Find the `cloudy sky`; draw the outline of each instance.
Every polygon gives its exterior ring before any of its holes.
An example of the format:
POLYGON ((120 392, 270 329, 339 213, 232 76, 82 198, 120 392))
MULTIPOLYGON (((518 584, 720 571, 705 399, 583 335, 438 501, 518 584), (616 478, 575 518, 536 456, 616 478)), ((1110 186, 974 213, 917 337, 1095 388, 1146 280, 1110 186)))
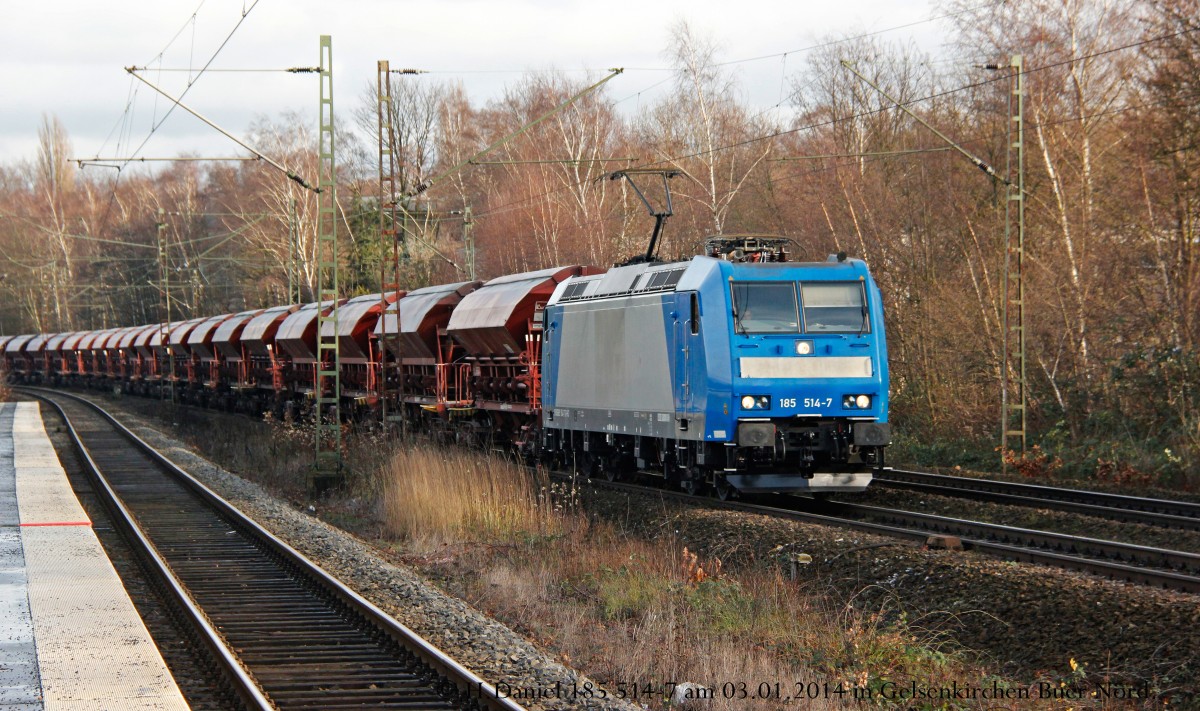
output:
POLYGON ((887 41, 911 42, 935 54, 947 26, 933 0, 689 0, 533 0, 343 1, 287 0, 7 0, 0 29, 0 87, 0 164, 10 165, 36 156, 37 130, 44 114, 56 116, 68 130, 76 157, 129 157, 136 149, 142 157, 245 155, 235 144, 180 110, 162 120, 169 102, 124 72, 128 65, 148 68, 141 75, 176 96, 187 90, 184 102, 240 138, 255 116, 274 116, 291 109, 316 118, 319 88, 315 76, 278 72, 211 71, 197 77, 196 71, 211 61, 210 70, 280 69, 319 64, 319 35, 330 34, 333 42, 335 111, 347 119, 367 86, 374 86, 377 59, 389 59, 393 68, 412 67, 430 71, 425 80, 460 80, 476 105, 495 97, 524 71, 553 69, 602 75, 607 67, 626 67, 626 73, 607 84, 612 96, 626 107, 654 101, 667 84, 663 52, 671 25, 681 18, 720 46, 720 59, 733 63, 751 104, 766 109, 780 100, 783 76, 803 65, 806 49, 832 35, 880 32, 887 41))

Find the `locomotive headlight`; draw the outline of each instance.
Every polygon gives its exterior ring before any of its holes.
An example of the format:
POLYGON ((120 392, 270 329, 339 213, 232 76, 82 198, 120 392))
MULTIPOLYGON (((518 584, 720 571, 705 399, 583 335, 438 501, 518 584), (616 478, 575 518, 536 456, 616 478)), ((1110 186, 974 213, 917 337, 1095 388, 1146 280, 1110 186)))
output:
POLYGON ((795 352, 799 355, 809 355, 813 353, 813 342, 808 340, 800 340, 795 342, 795 352))
POLYGON ((842 403, 843 409, 868 409, 871 405, 871 396, 863 394, 855 395, 853 394, 843 395, 842 403))
POLYGON ((769 410, 771 407, 770 396, 762 395, 746 395, 741 398, 740 402, 742 410, 769 410))

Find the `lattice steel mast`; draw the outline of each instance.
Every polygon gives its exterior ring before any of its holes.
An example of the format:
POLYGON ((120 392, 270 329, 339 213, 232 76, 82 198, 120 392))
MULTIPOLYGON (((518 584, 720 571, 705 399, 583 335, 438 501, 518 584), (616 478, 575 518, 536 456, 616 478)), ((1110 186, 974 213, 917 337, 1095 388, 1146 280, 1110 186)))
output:
POLYGON ((314 384, 316 459, 314 476, 308 485, 311 491, 319 491, 339 483, 342 475, 340 403, 340 358, 337 345, 339 283, 338 276, 336 177, 333 106, 331 37, 323 34, 320 38, 320 75, 318 178, 317 296, 318 303, 316 380, 314 384))
POLYGON ((399 291, 399 255, 398 232, 396 228, 396 209, 397 205, 395 139, 393 123, 393 105, 390 76, 390 64, 388 60, 379 60, 377 64, 377 114, 378 122, 380 234, 384 249, 380 264, 381 310, 382 327, 379 346, 380 367, 379 388, 381 399, 381 410, 384 422, 396 420, 403 422, 403 399, 397 395, 400 411, 394 417, 388 414, 389 400, 403 389, 398 377, 401 371, 400 357, 397 353, 395 357, 398 390, 394 391, 389 387, 388 352, 389 345, 394 349, 399 345, 400 314, 397 306, 394 330, 390 327, 386 314, 388 304, 386 296, 389 291, 399 291), (386 255, 390 247, 390 263, 386 255), (391 280, 387 275, 391 266, 391 280))
POLYGON ((1005 259, 1003 329, 1003 352, 1001 366, 1002 402, 1001 444, 1002 454, 1002 468, 1006 470, 1010 438, 1016 438, 1022 456, 1026 453, 1027 435, 1027 404, 1025 294, 1023 280, 1025 228, 1024 171, 1024 72, 1022 55, 1013 55, 1009 65, 1012 70, 1010 104, 1010 126, 1007 155, 1008 175, 1016 171, 1015 179, 1007 183, 1005 211, 1005 259))

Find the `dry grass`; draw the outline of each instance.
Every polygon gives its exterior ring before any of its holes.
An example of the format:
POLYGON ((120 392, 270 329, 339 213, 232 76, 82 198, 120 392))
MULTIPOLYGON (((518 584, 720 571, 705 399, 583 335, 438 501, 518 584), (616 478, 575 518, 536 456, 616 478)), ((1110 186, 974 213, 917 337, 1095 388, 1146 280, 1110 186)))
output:
POLYGON ((635 701, 664 709, 663 689, 688 682, 713 695, 701 707, 711 710, 790 707, 837 708, 862 704, 855 694, 867 695, 890 683, 948 686, 957 680, 990 678, 988 671, 939 652, 934 638, 918 636, 898 615, 829 607, 820 593, 774 573, 746 568, 732 571, 719 560, 699 557, 672 536, 654 542, 627 536, 608 523, 589 519, 548 492, 520 466, 478 453, 421 448, 397 455, 385 473, 384 529, 403 540, 407 560, 471 603, 503 621, 601 683, 608 694, 645 692, 635 701), (796 699, 807 690, 817 698, 796 699))
MULTIPOLYGON (((939 652, 933 638, 919 636, 896 616, 828 606, 818 592, 775 574, 745 569, 732 573, 717 560, 699 558, 671 538, 654 543, 625 537, 609 525, 566 516, 562 535, 505 546, 459 546, 448 555, 445 548, 432 563, 419 555, 411 559, 462 596, 597 679, 610 694, 648 685, 659 694, 637 699, 653 708, 663 708, 663 685, 697 684, 714 695, 700 707, 707 709, 856 707, 888 683, 937 687, 989 678, 988 671, 939 652), (817 696, 797 699, 806 692, 817 696)), ((1033 708, 1018 702, 1012 708, 1033 708)))
POLYGON ((559 533, 562 519, 555 510, 543 475, 532 476, 525 468, 510 460, 475 451, 422 445, 397 452, 383 470, 382 501, 385 529, 391 535, 425 547, 468 541, 507 542, 530 536, 544 536, 559 533))
MULTIPOLYGON (((992 671, 940 652, 936 639, 919 634, 898 615, 830 606, 823 593, 761 569, 743 568, 696 556, 671 534, 654 542, 622 534, 613 524, 591 519, 577 509, 573 490, 556 490, 512 461, 483 453, 426 444, 399 451, 393 441, 367 432, 347 437, 347 459, 354 469, 347 491, 327 502, 322 513, 370 538, 372 530, 398 542, 402 557, 457 595, 523 633, 530 640, 597 680, 609 695, 622 694, 654 709, 666 708, 662 690, 688 681, 712 692, 714 698, 696 707, 707 709, 860 707, 856 694, 878 693, 882 685, 915 683, 934 688, 967 681, 991 684, 992 671), (754 699, 760 689, 793 699, 754 699), (796 699, 804 691, 817 691, 817 698, 796 699)), ((302 500, 303 471, 311 459, 311 429, 286 423, 253 423, 257 438, 240 421, 231 426, 206 423, 203 446, 250 477, 302 500)), ((866 705, 889 706, 876 695, 866 705)), ((1035 708, 1017 701, 1009 708, 1035 708)))
POLYGON ((6 402, 11 400, 12 392, 6 381, 4 372, 0 371, 0 402, 6 402))

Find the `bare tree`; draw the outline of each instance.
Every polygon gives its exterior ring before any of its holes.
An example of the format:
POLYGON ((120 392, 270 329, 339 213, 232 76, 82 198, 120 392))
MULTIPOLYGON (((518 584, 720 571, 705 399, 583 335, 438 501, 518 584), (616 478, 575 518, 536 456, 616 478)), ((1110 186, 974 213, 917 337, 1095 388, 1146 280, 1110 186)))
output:
POLYGON ((775 129, 765 117, 751 117, 740 102, 735 78, 716 62, 717 47, 711 39, 698 36, 684 20, 672 27, 668 56, 675 71, 675 90, 642 119, 639 126, 643 141, 653 150, 655 159, 679 170, 686 176, 687 182, 673 188, 683 202, 696 204, 703 218, 692 226, 701 234, 723 233, 734 201, 763 161, 771 154, 773 142, 767 138, 775 129))
POLYGON ((68 207, 75 191, 75 170, 69 159, 71 152, 70 142, 65 129, 57 118, 44 115, 38 131, 39 142, 34 187, 37 202, 33 206, 40 218, 44 235, 52 252, 48 254, 48 276, 55 323, 60 328, 69 329, 72 325, 72 313, 68 301, 75 282, 74 253, 74 242, 69 221, 68 207))
POLYGON ((1136 135, 1144 138, 1144 150, 1139 153, 1143 167, 1140 172, 1146 229, 1143 233, 1151 249, 1163 299, 1150 311, 1164 317, 1166 327, 1174 346, 1200 352, 1200 137, 1200 109, 1195 100, 1200 91, 1200 0, 1154 0, 1146 33, 1150 40, 1142 50, 1150 68, 1141 79, 1143 104, 1133 120, 1138 124, 1136 135))
POLYGON ((534 254, 511 254, 509 264, 522 269, 576 262, 595 264, 612 263, 624 248, 622 222, 615 212, 614 185, 604 177, 621 163, 611 163, 626 148, 622 123, 603 89, 586 95, 534 127, 530 125, 591 84, 591 80, 571 81, 556 73, 540 73, 529 77, 508 89, 503 99, 487 107, 484 119, 489 135, 497 138, 520 131, 520 135, 486 158, 491 164, 485 186, 488 204, 483 213, 488 223, 481 233, 484 238, 508 229, 516 216, 527 225, 536 248, 534 254))
POLYGON ((1087 396, 1078 404, 1067 401, 1066 382, 1088 383, 1097 375, 1094 327, 1120 299, 1103 298, 1113 275, 1103 257, 1117 236, 1113 201, 1101 200, 1102 186, 1118 187, 1122 168, 1113 158, 1129 136, 1120 123, 1119 109, 1128 104, 1133 50, 1124 49, 1136 36, 1138 5, 1100 0, 1065 3, 1050 0, 990 7, 986 12, 958 3, 961 46, 996 57, 1023 54, 1029 74, 1028 120, 1032 140, 1027 215, 1034 240, 1029 244, 1030 256, 1044 286, 1029 292, 1055 313, 1055 328, 1042 331, 1031 354, 1064 412, 1081 405, 1081 415, 1088 413, 1087 396))
MULTIPOLYGON (((232 216, 224 218, 223 226, 230 231, 239 230, 255 255, 266 258, 271 264, 255 274, 271 286, 264 297, 278 301, 285 290, 288 266, 295 262, 306 294, 311 297, 317 293, 317 201, 315 195, 275 172, 254 164, 241 164, 236 169, 220 173, 214 191, 217 203, 232 216)), ((252 124, 249 137, 251 144, 299 174, 315 176, 318 170, 315 134, 308 121, 292 113, 286 113, 276 122, 262 116, 252 124)))

